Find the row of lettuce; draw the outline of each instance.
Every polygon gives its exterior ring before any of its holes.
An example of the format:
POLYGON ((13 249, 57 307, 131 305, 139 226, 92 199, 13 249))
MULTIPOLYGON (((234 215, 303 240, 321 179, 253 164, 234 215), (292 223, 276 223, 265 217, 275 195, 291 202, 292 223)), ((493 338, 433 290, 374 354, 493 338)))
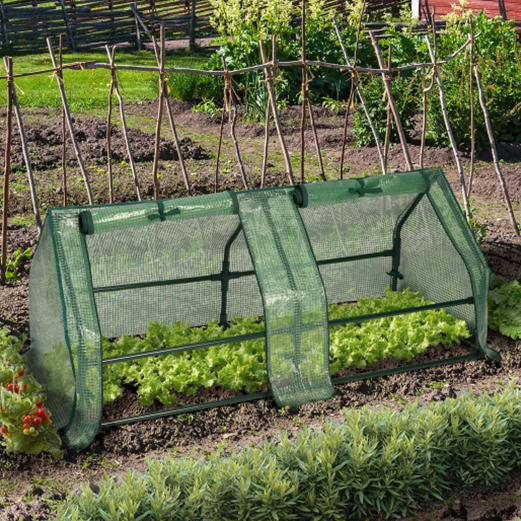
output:
MULTIPOLYGON (((258 340, 109 365, 104 371, 104 397, 106 403, 122 396, 125 384, 136 386, 141 405, 150 405, 158 401, 170 406, 180 398, 195 394, 200 388, 218 385, 234 391, 256 392, 267 383, 264 340, 258 340)), ((432 310, 424 312, 332 327, 330 333, 331 343, 330 356, 332 374, 351 367, 362 369, 376 361, 391 357, 396 361, 411 359, 435 345, 451 346, 470 336, 465 324, 445 312, 432 310)), ((25 358, 21 353, 27 337, 19 339, 5 328, 0 331, 0 442, 7 451, 18 451, 32 454, 47 451, 57 457, 61 456, 60 439, 51 420, 51 413, 46 410, 44 388, 26 371, 25 358)), ((173 327, 152 323, 144 339, 126 336, 112 343, 104 338, 103 347, 104 356, 114 356, 262 331, 264 326, 261 320, 238 319, 225 331, 213 321, 207 328, 192 328, 186 324, 173 323, 173 327)), ((495 276, 489 296, 489 324, 491 328, 514 339, 521 338, 521 287, 516 280, 503 285, 501 278, 495 276)), ((428 302, 420 295, 411 291, 395 292, 389 290, 383 299, 361 299, 355 307, 348 304, 329 306, 330 319, 366 314, 424 305, 428 302)))
MULTIPOLYGON (((468 2, 460 0, 460 4, 447 18, 447 27, 437 37, 438 60, 444 59, 453 54, 467 39, 470 33, 469 21, 472 17, 476 36, 475 48, 495 137, 499 141, 519 141, 521 136, 521 61, 516 29, 512 21, 504 22, 499 18, 488 19, 483 11, 479 13, 467 8, 468 2)), ((292 22, 300 7, 286 0, 270 0, 260 3, 255 0, 212 1, 218 15, 213 21, 221 36, 216 42, 222 46, 207 61, 206 68, 221 70, 223 56, 230 70, 250 67, 261 62, 259 39, 267 39, 268 61, 273 57, 269 35, 277 35, 276 56, 278 61, 299 60, 301 55, 301 29, 292 22)), ((451 124, 458 146, 470 145, 470 53, 468 49, 443 67, 442 77, 451 124)), ((345 63, 332 20, 323 0, 309 1, 306 22, 306 59, 334 63, 345 63)), ((379 41, 385 64, 391 51, 393 66, 431 62, 425 35, 414 31, 415 21, 408 12, 402 14, 409 27, 404 29, 391 22, 387 31, 388 37, 379 41)), ((414 131, 414 115, 422 112, 422 92, 431 82, 430 68, 414 68, 395 75, 392 90, 406 133, 414 131)), ((336 69, 321 67, 311 67, 310 95, 314 104, 321 104, 337 112, 344 109, 351 87, 350 76, 336 69)), ((203 96, 202 109, 216 116, 216 104, 223 99, 223 84, 221 78, 190 75, 175 75, 170 79, 173 96, 186 100, 203 96)), ((240 99, 246 120, 263 122, 268 97, 263 70, 234 77, 234 87, 240 99)), ((384 83, 379 74, 361 74, 359 78, 370 112, 382 141, 386 130, 387 108, 384 83)), ((276 91, 281 108, 301 102, 302 67, 296 66, 277 69, 276 91)), ((448 146, 449 142, 436 88, 429 96, 427 105, 428 129, 427 137, 440 146, 448 146)), ((342 22, 342 34, 349 57, 354 57, 358 18, 362 2, 357 0, 346 5, 351 12, 342 22)), ((355 109, 354 136, 358 146, 374 143, 374 138, 361 106, 355 109)), ((362 32, 357 55, 359 65, 378 69, 378 61, 367 32, 362 32)), ((484 121, 477 95, 474 95, 477 146, 489 146, 484 121)), ((393 128, 390 142, 398 142, 398 135, 393 128)))

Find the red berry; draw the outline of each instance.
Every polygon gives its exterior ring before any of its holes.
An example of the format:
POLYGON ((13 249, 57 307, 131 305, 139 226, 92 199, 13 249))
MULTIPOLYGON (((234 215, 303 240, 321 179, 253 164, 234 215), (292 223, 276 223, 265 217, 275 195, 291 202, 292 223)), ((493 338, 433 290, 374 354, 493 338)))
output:
POLYGON ((10 383, 7 385, 7 389, 10 391, 12 391, 13 387, 14 387, 12 383, 10 383))
POLYGON ((32 421, 32 418, 30 416, 26 415, 23 419, 24 422, 27 423, 30 421, 32 421))
POLYGON ((21 371, 17 373, 20 377, 24 375, 24 371, 21 371))
POLYGON ((35 405, 37 406, 35 407, 41 408, 43 404, 41 401, 39 403, 38 401, 35 405))
POLYGON ((20 386, 18 385, 16 385, 15 390, 16 391, 18 392, 20 390, 20 386))
POLYGON ((34 418, 33 423, 36 425, 38 425, 42 423, 42 418, 38 417, 36 418, 34 418))

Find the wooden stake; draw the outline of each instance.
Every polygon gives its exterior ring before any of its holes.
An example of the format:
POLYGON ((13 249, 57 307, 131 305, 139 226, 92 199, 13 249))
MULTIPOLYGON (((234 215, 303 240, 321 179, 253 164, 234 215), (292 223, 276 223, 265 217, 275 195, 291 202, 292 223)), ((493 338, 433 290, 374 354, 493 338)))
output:
MULTIPOLYGON (((71 116, 70 113, 67 102, 63 81, 59 76, 56 76, 60 93, 63 108, 65 112, 67 122, 73 146, 81 173, 83 177, 87 192, 88 200, 90 205, 94 204, 93 196, 91 190, 87 172, 84 165, 81 155, 81 152, 75 134, 71 116)), ((56 59, 50 38, 46 38, 47 44, 52 63, 54 68, 58 70, 56 59)))
MULTIPOLYGON (((269 88, 268 90, 268 99, 266 107, 265 126, 265 136, 263 154, 263 160, 261 174, 261 180, 260 189, 265 188, 266 180, 267 166, 268 158, 269 136, 269 123, 271 111, 271 104, 269 100, 269 88)), ((272 35, 272 57, 273 71, 275 66, 276 60, 276 35, 272 35)))
MULTIPOLYGON (((386 73, 382 73, 382 77, 388 98, 388 102, 392 112, 402 147, 406 165, 409 170, 413 170, 413 166, 411 160, 405 134, 394 99, 391 86, 392 76, 388 76, 386 73)), ((379 45, 372 30, 369 33, 379 64, 380 68, 384 68, 385 66, 379 45)))
POLYGON ((310 124, 314 139, 315 146, 319 163, 320 174, 323 180, 327 181, 324 169, 322 156, 317 134, 314 118, 313 110, 307 86, 306 87, 306 91, 307 103, 309 114, 310 120, 310 124))
MULTIPOLYGON (((157 201, 160 196, 159 192, 160 188, 159 180, 157 174, 159 162, 160 148, 160 140, 162 119, 164 102, 164 90, 163 86, 165 78, 164 68, 165 68, 164 58, 161 54, 161 58, 159 67, 160 71, 159 76, 159 87, 158 114, 155 135, 155 151, 153 165, 153 169, 154 197, 157 201)), ((161 27, 161 34, 164 35, 164 24, 161 27)))
POLYGON ((467 191, 467 197, 470 198, 474 173, 475 153, 475 125, 474 102, 474 70, 473 72, 474 63, 473 56, 475 56, 474 49, 474 40, 473 23, 471 17, 470 22, 470 34, 471 42, 470 46, 471 50, 469 84, 470 108, 471 138, 471 158, 469 178, 469 183, 467 191))
POLYGON ((460 156, 455 141, 448 116, 442 82, 438 72, 438 69, 436 61, 436 56, 434 52, 428 35, 425 36, 432 62, 434 63, 433 69, 437 84, 439 93, 441 107, 445 124, 456 162, 462 188, 463 201, 465 213, 468 221, 471 217, 465 185, 465 180, 460 156))
POLYGON ((301 50, 302 72, 301 95, 302 99, 301 116, 301 127, 300 131, 301 135, 300 172, 300 183, 304 185, 305 179, 305 161, 304 157, 305 147, 305 117, 307 97, 306 95, 307 87, 307 69, 305 57, 305 20, 306 14, 305 10, 306 4, 306 0, 302 0, 301 29, 301 50))
MULTIPOLYGON (((23 155, 26 168, 27 174, 31 195, 32 204, 36 222, 40 234, 42 228, 42 224, 36 192, 33 174, 26 136, 21 115, 21 113, 17 98, 16 90, 14 87, 12 91, 14 112, 16 119, 21 142, 23 155)), ((4 62, 5 64, 5 57, 4 62)))
POLYGON ((0 277, 0 283, 5 286, 6 280, 7 258, 7 227, 9 195, 10 166, 11 158, 12 132, 12 118, 14 81, 12 77, 13 69, 12 57, 4 57, 4 61, 8 78, 7 85, 7 106, 6 129, 5 168, 4 173, 2 225, 2 233, 0 277))
MULTIPOLYGON (((357 76, 355 74, 354 78, 355 86, 356 91, 364 110, 366 116, 371 128, 375 141, 381 163, 382 171, 385 171, 386 166, 382 149, 381 145, 376 128, 370 114, 366 103, 360 86, 358 80, 357 76)), ((346 65, 351 66, 336 20, 334 14, 332 18, 338 39, 341 46, 345 61, 346 61, 346 65)))
POLYGON ((123 132, 126 145, 129 162, 136 190, 137 196, 139 201, 143 200, 138 179, 132 152, 130 144, 124 111, 124 106, 122 97, 120 93, 116 74, 115 57, 116 45, 110 51, 108 46, 105 46, 111 69, 111 80, 114 86, 114 90, 118 99, 119 106, 123 132))
MULTIPOLYGON (((347 131, 351 107, 353 103, 355 88, 355 81, 354 77, 357 71, 352 71, 351 76, 351 81, 350 92, 346 109, 343 132, 343 135, 340 164, 340 179, 343 179, 344 162, 345 154, 345 150, 347 139, 347 131)), ((357 33, 356 37, 353 61, 353 67, 355 67, 357 62, 357 56, 359 45, 360 34, 362 25, 363 17, 365 13, 366 5, 366 0, 364 0, 358 23, 357 33)))
MULTIPOLYGON (((274 86, 275 64, 273 64, 271 68, 264 69, 266 82, 269 94, 269 99, 271 106, 271 111, 273 115, 274 121, 285 162, 286 170, 291 185, 295 185, 295 180, 293 175, 293 171, 288 151, 285 142, 280 121, 278 114, 274 86)), ((259 41, 261 56, 263 64, 267 64, 267 54, 264 42, 261 38, 259 41)))
MULTIPOLYGON (((65 110, 62 104, 62 176, 63 198, 63 206, 66 207, 68 203, 67 181, 66 170, 66 119, 65 110)), ((56 73, 60 79, 59 81, 63 80, 62 58, 63 52, 63 35, 60 35, 59 44, 59 69, 56 73)))
POLYGON ((112 162, 111 139, 111 127, 112 105, 112 101, 114 89, 114 83, 112 80, 111 82, 108 99, 108 104, 107 127, 106 133, 107 141, 107 153, 108 169, 109 191, 109 200, 110 204, 114 204, 113 183, 112 162))
POLYGON ((266 176, 268 155, 269 139, 269 122, 271 110, 271 106, 269 100, 266 106, 265 125, 265 135, 263 153, 263 160, 261 174, 261 181, 260 188, 265 188, 265 184, 266 176))
MULTIPOLYGON (((387 107, 387 112, 386 131, 384 145, 384 157, 386 169, 383 173, 385 175, 387 174, 388 162, 388 156, 390 140, 391 126, 392 122, 391 117, 391 109, 389 101, 387 107)), ((392 48, 389 44, 388 69, 389 78, 391 74, 392 58, 392 48)))
MULTIPOLYGON (((169 101, 168 93, 167 80, 164 76, 163 87, 163 93, 167 110, 167 114, 172 132, 175 146, 178 154, 178 158, 186 189, 187 189, 189 196, 193 195, 181 148, 177 132, 174 121, 173 115, 169 101)), ((161 43, 160 47, 161 51, 161 60, 158 59, 158 66, 161 62, 166 63, 165 39, 164 26, 161 26, 161 43)), ((154 48, 156 48, 156 43, 155 38, 153 38, 154 48)))
MULTIPOLYGON (((219 162, 220 162, 221 147, 223 134, 224 121, 225 117, 225 110, 223 107, 223 110, 221 120, 219 139, 217 155, 216 166, 215 176, 214 189, 214 193, 217 193, 218 187, 219 162)), ((226 95, 224 95, 224 98, 226 98, 226 95)))
MULTIPOLYGON (((495 170, 500 183, 511 222, 517 236, 521 236, 519 228, 516 222, 509 195, 499 163, 499 159, 498 155, 491 123, 479 72, 478 64, 477 64, 473 45, 471 45, 471 59, 473 66, 476 83, 478 90, 480 103, 484 117, 494 163, 495 170)), ((473 30, 471 24, 471 38, 473 38, 473 30)))
POLYGON ((427 110, 427 98, 429 94, 433 88, 434 84, 434 74, 431 79, 430 85, 422 91, 423 111, 421 142, 419 160, 419 165, 422 170, 424 167, 424 162, 425 142, 426 138, 427 118, 428 117, 427 110))
POLYGON ((225 105, 228 105, 230 128, 230 132, 234 145, 244 187, 247 191, 249 188, 248 183, 237 140, 235 134, 235 127, 237 116, 237 105, 231 81, 231 74, 230 76, 225 61, 224 56, 221 56, 223 67, 226 73, 228 73, 225 77, 225 105), (229 105, 231 103, 233 108, 231 111, 229 105))

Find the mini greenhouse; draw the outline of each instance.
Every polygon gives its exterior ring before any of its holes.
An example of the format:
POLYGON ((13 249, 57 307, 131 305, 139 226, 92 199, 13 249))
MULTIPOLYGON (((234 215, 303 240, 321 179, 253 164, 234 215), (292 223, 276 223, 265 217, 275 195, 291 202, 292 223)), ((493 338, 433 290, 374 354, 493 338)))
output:
MULTIPOLYGON (((452 315, 465 321, 475 338, 476 348, 467 355, 448 359, 454 362, 486 355, 497 360, 500 356, 487 345, 487 299, 490 271, 442 171, 422 170, 390 175, 176 199, 84 207, 69 207, 50 210, 32 263, 30 279, 30 323, 31 347, 27 355, 31 371, 47 387, 48 405, 65 441, 74 448, 87 447, 101 427, 271 395, 279 406, 295 407, 306 402, 329 399, 334 395, 333 383, 353 378, 331 379, 329 367, 329 325, 448 307, 452 315), (102 422, 103 365, 239 341, 234 337, 105 359, 101 350, 102 335, 108 338, 144 334, 151 321, 169 324, 176 320, 200 327, 215 319, 225 326, 232 317, 264 316, 266 331, 242 336, 241 340, 265 337, 267 367, 271 391, 195 406, 176 408, 134 417, 102 422), (353 302, 361 298, 382 296, 387 286, 399 291, 408 288, 425 296, 433 305, 328 321, 327 304, 353 302)), ((447 360, 423 364, 425 368, 447 360)))

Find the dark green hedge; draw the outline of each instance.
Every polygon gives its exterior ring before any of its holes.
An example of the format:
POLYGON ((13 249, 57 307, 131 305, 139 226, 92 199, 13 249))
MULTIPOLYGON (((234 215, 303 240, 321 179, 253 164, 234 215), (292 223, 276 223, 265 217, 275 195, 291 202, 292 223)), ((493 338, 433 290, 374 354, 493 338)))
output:
POLYGON ((477 398, 466 396, 458 400, 448 400, 425 407, 410 406, 402 413, 391 410, 346 410, 344 424, 327 423, 323 431, 304 429, 293 444, 284 433, 280 439, 261 448, 249 448, 223 459, 218 453, 204 462, 189 458, 148 461, 148 472, 143 475, 131 472, 118 484, 112 477, 101 483, 99 494, 94 494, 86 483, 80 496, 73 495, 58 515, 61 520, 98 520, 125 521, 132 519, 147 521, 246 520, 265 521, 361 519, 383 512, 386 517, 402 517, 413 511, 421 502, 441 497, 444 491, 460 486, 487 485, 497 482, 521 460, 521 391, 511 383, 503 391, 491 397, 484 395, 477 398))

